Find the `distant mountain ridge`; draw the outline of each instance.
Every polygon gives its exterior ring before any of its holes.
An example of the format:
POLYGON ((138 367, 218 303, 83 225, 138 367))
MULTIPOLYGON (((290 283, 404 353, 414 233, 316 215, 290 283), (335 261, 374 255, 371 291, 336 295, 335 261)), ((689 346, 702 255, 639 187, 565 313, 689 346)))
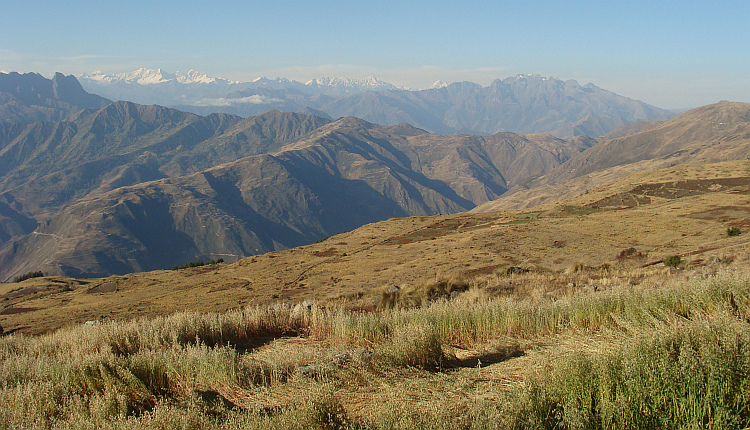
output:
POLYGON ((6 121, 20 123, 31 123, 37 121, 58 121, 82 109, 97 109, 109 104, 111 100, 86 92, 75 77, 71 75, 67 76, 57 72, 50 80, 37 73, 30 73, 20 74, 12 71, 11 73, 0 73, 0 121, 6 121))
POLYGON ((739 160, 750 160, 750 103, 723 102, 693 109, 667 121, 637 127, 637 132, 621 135, 614 133, 613 138, 604 140, 582 153, 575 156, 538 178, 513 188, 504 196, 475 208, 476 213, 513 208, 524 208, 555 201, 563 197, 571 198, 603 184, 625 176, 633 172, 665 168, 683 164, 703 164, 739 160))
POLYGON ((457 82, 449 85, 438 80, 431 89, 416 91, 400 88, 372 77, 361 80, 342 78, 318 78, 304 83, 283 78, 259 78, 251 82, 236 82, 207 76, 193 71, 187 75, 166 73, 160 70, 140 69, 134 72, 108 75, 83 75, 80 82, 88 91, 104 95, 110 98, 128 100, 143 104, 159 104, 202 115, 219 112, 244 116, 257 115, 270 109, 292 112, 311 109, 322 112, 332 118, 355 116, 381 125, 395 125, 405 122, 434 133, 491 135, 500 132, 529 133, 549 133, 558 137, 570 137, 580 135, 599 136, 636 121, 669 119, 674 113, 602 89, 592 84, 582 85, 573 80, 566 81, 537 75, 522 75, 496 80, 486 87, 470 82, 457 82))
POLYGON ((174 82, 182 84, 212 84, 216 83, 231 84, 236 84, 240 82, 220 78, 212 77, 194 70, 190 70, 186 73, 178 72, 172 73, 166 72, 160 69, 151 69, 141 68, 132 72, 109 74, 99 72, 94 72, 90 74, 84 74, 79 77, 80 80, 97 82, 104 84, 126 83, 144 85, 153 85, 174 82))
POLYGON ((4 123, 0 136, 6 136, 0 152, 0 278, 12 277, 32 266, 51 273, 88 276, 163 268, 194 259, 225 257, 228 261, 244 256, 292 247, 390 217, 462 212, 501 195, 509 188, 543 174, 593 144, 592 138, 558 139, 548 135, 522 136, 506 132, 491 136, 434 135, 406 124, 386 127, 349 116, 333 122, 313 116, 275 111, 247 118, 225 114, 201 116, 164 107, 119 101, 93 112, 83 111, 64 122, 42 122, 26 125, 4 123))
MULTIPOLYGON (((564 184, 567 180, 602 175, 621 166, 661 166, 667 163, 719 161, 747 157, 748 104, 720 104, 690 111, 668 121, 639 124, 612 133, 613 139, 595 139, 585 136, 563 139, 544 134, 497 133, 487 136, 433 133, 406 123, 384 126, 351 116, 333 120, 313 115, 272 110, 245 118, 227 113, 214 113, 204 116, 167 107, 120 101, 97 108, 80 109, 59 121, 39 121, 29 124, 0 121, 0 280, 33 271, 80 276, 97 276, 171 267, 195 259, 224 258, 229 261, 249 255, 293 247, 386 218, 463 212, 479 206, 483 209, 532 186, 564 184)), ((570 101, 608 95, 596 87, 527 75, 484 87, 470 83, 453 84, 419 93, 398 90, 370 91, 342 99, 402 101, 403 112, 425 100, 444 101, 443 108, 458 118, 464 108, 450 108, 452 101, 476 98, 476 107, 486 102, 514 106, 518 118, 528 121, 524 114, 529 105, 561 106, 535 121, 551 123, 568 108, 573 112, 585 111, 586 103, 570 101)), ((249 100, 273 101, 276 89, 238 95, 249 100)), ((302 97, 301 92, 289 88, 285 93, 302 97)), ((319 94, 320 101, 337 99, 319 94)), ((620 97, 613 95, 612 110, 620 97)))
POLYGON ((106 74, 99 72, 80 75, 79 79, 82 85, 90 92, 105 95, 114 100, 126 100, 144 104, 157 104, 166 106, 201 105, 217 106, 216 102, 211 103, 210 99, 223 99, 233 93, 249 89, 268 90, 289 90, 298 91, 309 96, 322 95, 337 97, 369 91, 394 90, 400 88, 371 76, 361 80, 341 77, 332 78, 328 77, 308 80, 304 83, 283 78, 272 79, 261 77, 249 82, 242 82, 210 76, 192 69, 186 73, 179 72, 171 73, 158 69, 142 68, 131 72, 106 74))

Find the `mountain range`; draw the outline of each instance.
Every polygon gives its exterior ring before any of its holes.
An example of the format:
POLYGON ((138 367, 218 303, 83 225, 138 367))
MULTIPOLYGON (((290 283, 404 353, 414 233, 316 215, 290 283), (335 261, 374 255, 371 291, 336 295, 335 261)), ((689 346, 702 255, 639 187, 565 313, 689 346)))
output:
MULTIPOLYGON (((208 105, 219 106, 230 103, 224 100, 227 96, 240 91, 252 89, 259 90, 289 90, 310 96, 323 95, 333 97, 339 97, 351 94, 358 94, 367 91, 394 90, 400 88, 372 77, 360 80, 348 78, 319 78, 310 80, 304 83, 283 78, 269 79, 264 77, 255 79, 250 82, 242 82, 214 77, 192 70, 185 73, 177 72, 171 73, 158 69, 142 68, 131 72, 108 74, 96 72, 79 76, 79 80, 86 89, 92 93, 103 94, 114 100, 126 100, 144 104, 157 104, 167 106, 175 106, 179 105, 196 106, 208 105)), ((240 100, 234 104, 242 104, 240 100)))
POLYGON ((33 73, 20 74, 15 72, 9 73, 0 73, 0 121, 19 123, 30 123, 38 121, 58 121, 82 109, 97 109, 110 104, 111 100, 85 91, 75 77, 71 75, 67 76, 57 72, 50 80, 39 74, 33 73))
POLYGON ((0 253, 0 277, 11 277, 34 266, 50 272, 90 276, 169 267, 196 258, 223 258, 230 261, 249 255, 297 246, 368 223, 392 217, 461 212, 498 197, 510 187, 544 173, 594 143, 592 139, 583 137, 566 141, 547 135, 500 134, 487 137, 433 135, 405 124, 386 128, 350 116, 334 122, 312 116, 274 111, 245 119, 220 113, 202 117, 166 108, 118 102, 64 124, 35 123, 24 128, 0 150, 0 161, 4 173, 0 179, 0 200, 4 208, 2 235, 9 242, 0 253))
MULTIPOLYGON (((8 279, 30 271, 80 276, 100 276, 166 268, 196 259, 223 258, 228 262, 252 255, 295 247, 386 218, 491 210, 509 203, 524 207, 560 198, 561 192, 583 193, 604 178, 619 177, 627 172, 685 162, 708 162, 745 157, 750 110, 746 104, 723 103, 694 110, 664 122, 639 123, 598 139, 585 136, 562 139, 546 134, 495 133, 491 135, 435 134, 409 124, 379 125, 351 115, 335 120, 314 115, 273 110, 247 117, 217 112, 203 116, 166 107, 85 97, 58 90, 47 97, 64 121, 0 122, 0 279, 8 279), (92 100, 105 106, 86 105, 92 100)), ((430 91, 451 91, 451 85, 430 91)), ((39 79, 15 74, 14 79, 39 79)), ((545 81, 558 88, 559 81, 545 81)), ((477 85, 465 84, 469 91, 477 85)))
POLYGON ((396 125, 404 122, 433 133, 489 135, 501 132, 528 133, 547 133, 563 138, 579 135, 600 136, 624 125, 643 120, 661 120, 673 117, 674 113, 602 89, 592 84, 580 85, 574 80, 562 80, 534 75, 522 75, 496 80, 486 87, 471 82, 437 83, 433 88, 417 91, 400 88, 372 77, 361 80, 341 78, 319 78, 304 83, 280 78, 274 79, 260 78, 250 82, 237 82, 208 76, 195 72, 170 74, 157 69, 140 69, 134 72, 118 74, 93 74, 80 76, 82 85, 89 91, 114 99, 128 100, 144 104, 159 104, 202 115, 220 112, 244 116, 257 115, 271 109, 282 111, 310 113, 331 118, 354 116, 382 125, 396 125))

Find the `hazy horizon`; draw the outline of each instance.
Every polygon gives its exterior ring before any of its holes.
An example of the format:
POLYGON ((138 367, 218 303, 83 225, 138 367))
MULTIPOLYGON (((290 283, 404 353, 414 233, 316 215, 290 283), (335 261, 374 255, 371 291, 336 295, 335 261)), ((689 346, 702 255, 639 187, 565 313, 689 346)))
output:
POLYGON ((746 23, 750 13, 750 3, 739 1, 721 2, 608 2, 582 1, 571 4, 560 2, 377 2, 227 2, 216 4, 194 0, 179 2, 64 2, 6 0, 0 20, 0 71, 37 72, 49 77, 55 72, 77 75, 99 71, 107 73, 129 72, 142 67, 173 72, 193 69, 212 76, 248 82, 258 77, 282 77, 303 82, 320 77, 377 78, 398 86, 419 89, 430 87, 436 81, 471 81, 485 86, 495 80, 522 74, 536 74, 593 85, 666 109, 695 107, 724 100, 750 102, 750 57, 746 51, 750 36, 746 23))

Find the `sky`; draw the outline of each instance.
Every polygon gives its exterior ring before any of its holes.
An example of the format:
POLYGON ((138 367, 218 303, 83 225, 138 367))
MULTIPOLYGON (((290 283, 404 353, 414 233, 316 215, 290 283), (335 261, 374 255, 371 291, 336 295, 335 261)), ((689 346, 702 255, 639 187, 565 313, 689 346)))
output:
POLYGON ((638 1, 519 0, 515 1, 395 1, 387 0, 309 1, 232 1, 0 0, 0 71, 35 72, 50 77, 56 72, 79 75, 96 71, 111 73, 132 71, 142 67, 185 72, 192 69, 214 76, 246 81, 259 77, 282 77, 302 81, 320 77, 378 78, 396 85, 418 89, 430 87, 436 81, 472 81, 484 85, 516 74, 537 74, 596 86, 667 109, 695 107, 724 100, 750 102, 750 1, 638 1))

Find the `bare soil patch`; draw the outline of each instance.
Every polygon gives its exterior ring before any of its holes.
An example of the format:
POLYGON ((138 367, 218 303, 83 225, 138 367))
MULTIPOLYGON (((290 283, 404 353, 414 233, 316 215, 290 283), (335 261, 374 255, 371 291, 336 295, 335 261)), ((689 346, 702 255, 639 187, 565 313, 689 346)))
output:
POLYGON ((34 311, 38 310, 35 308, 13 307, 9 307, 0 312, 0 315, 8 315, 19 314, 34 311))
POLYGON ((98 285, 91 288, 87 291, 90 295, 91 294, 112 293, 117 291, 117 283, 112 281, 108 281, 98 285))

